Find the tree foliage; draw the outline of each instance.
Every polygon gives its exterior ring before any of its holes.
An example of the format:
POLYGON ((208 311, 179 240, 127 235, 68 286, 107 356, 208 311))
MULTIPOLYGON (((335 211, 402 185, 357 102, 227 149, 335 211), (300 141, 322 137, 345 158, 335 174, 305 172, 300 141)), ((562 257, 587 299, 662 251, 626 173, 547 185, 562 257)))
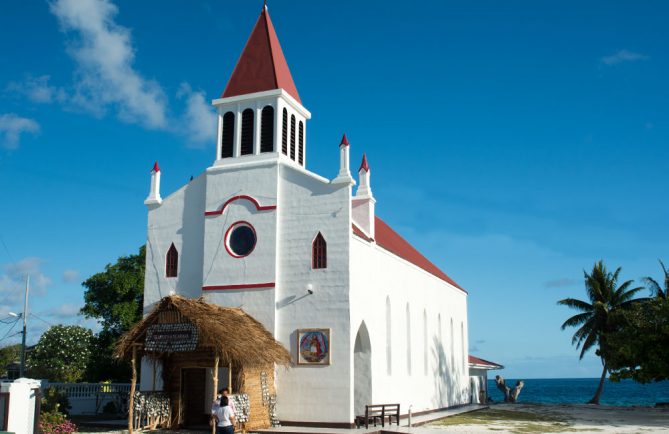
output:
POLYGON ((115 264, 108 264, 103 272, 95 274, 82 283, 87 289, 84 295, 85 304, 81 311, 86 317, 98 319, 104 331, 119 336, 142 318, 145 265, 145 247, 141 246, 138 255, 131 255, 119 258, 115 264))
POLYGON ((88 318, 95 318, 102 324, 102 330, 94 337, 94 346, 96 350, 92 358, 86 377, 90 381, 99 381, 108 380, 124 382, 129 380, 131 374, 128 366, 113 359, 112 354, 118 338, 134 324, 142 318, 143 310, 144 277, 145 271, 145 248, 143 245, 139 250, 138 254, 120 257, 115 264, 109 264, 105 267, 105 271, 95 274, 82 283, 87 288, 84 295, 85 304, 80 312, 88 318))
POLYGON ((48 329, 40 338, 38 343, 30 354, 28 364, 31 376, 58 382, 75 382, 82 379, 87 368, 91 353, 91 342, 93 335, 90 330, 79 326, 72 326, 56 325, 48 329))
POLYGON ((647 276, 643 279, 654 298, 638 303, 630 309, 616 313, 612 319, 612 329, 606 336, 607 346, 605 355, 611 369, 611 379, 615 381, 622 379, 629 378, 642 383, 665 380, 669 379, 669 274, 664 264, 659 261, 664 275, 664 288, 653 279, 647 276))
POLYGON ((598 404, 607 371, 607 361, 605 357, 607 345, 607 333, 613 330, 612 317, 613 313, 630 308, 635 303, 634 296, 644 288, 640 287, 631 288, 633 281, 629 280, 618 285, 621 268, 617 268, 614 272, 609 272, 602 260, 595 263, 590 274, 584 271, 585 285, 587 301, 569 298, 558 301, 558 304, 572 308, 580 312, 566 320, 561 327, 563 330, 568 327, 578 327, 572 338, 572 343, 581 349, 580 358, 590 349, 595 348, 598 356, 602 359, 603 370, 599 385, 590 403, 598 404))
POLYGON ((19 360, 20 358, 21 344, 14 344, 0 348, 0 377, 7 376, 7 371, 6 367, 10 364, 19 360))

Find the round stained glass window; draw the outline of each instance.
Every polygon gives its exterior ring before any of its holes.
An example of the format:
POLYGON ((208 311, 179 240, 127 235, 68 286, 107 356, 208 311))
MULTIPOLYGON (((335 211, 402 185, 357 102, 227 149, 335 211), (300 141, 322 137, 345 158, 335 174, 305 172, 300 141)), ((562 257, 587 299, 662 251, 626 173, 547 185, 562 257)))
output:
POLYGON ((255 247, 257 239, 254 229, 246 223, 236 223, 228 230, 228 234, 226 244, 230 253, 236 257, 244 257, 249 255, 255 247))

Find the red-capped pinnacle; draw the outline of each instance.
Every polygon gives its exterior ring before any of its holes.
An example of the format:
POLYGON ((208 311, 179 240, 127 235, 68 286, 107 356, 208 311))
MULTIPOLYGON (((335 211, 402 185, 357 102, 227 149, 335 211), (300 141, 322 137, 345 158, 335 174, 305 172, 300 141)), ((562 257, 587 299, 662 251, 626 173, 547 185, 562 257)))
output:
POLYGON ((154 173, 160 172, 160 169, 157 160, 154 164, 153 169, 152 167, 152 172, 156 172, 154 173))
POLYGON ((344 132, 344 134, 341 141, 340 146, 349 146, 349 143, 346 135, 344 132))
POLYGON ((370 170, 368 162, 366 156, 367 155, 363 153, 363 156, 361 165, 359 169, 359 172, 365 170, 363 171, 369 172, 370 170))

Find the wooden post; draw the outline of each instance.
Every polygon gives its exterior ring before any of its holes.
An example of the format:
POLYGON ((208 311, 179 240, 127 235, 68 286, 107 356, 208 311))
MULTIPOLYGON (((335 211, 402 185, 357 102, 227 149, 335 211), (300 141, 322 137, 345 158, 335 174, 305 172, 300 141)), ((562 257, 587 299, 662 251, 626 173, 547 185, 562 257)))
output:
POLYGON ((228 384, 229 394, 233 394, 232 381, 232 363, 230 360, 228 370, 228 384))
POLYGON ((131 362, 132 370, 131 386, 129 399, 128 426, 128 430, 129 434, 133 434, 133 416, 134 396, 136 388, 137 373, 136 366, 136 346, 134 343, 132 346, 132 358, 131 362))
MULTIPOLYGON (((216 400, 217 396, 218 386, 218 374, 219 360, 219 356, 217 353, 214 360, 213 381, 213 400, 216 400)), ((211 419, 213 420, 212 429, 212 434, 216 434, 217 421, 215 419, 211 419)))

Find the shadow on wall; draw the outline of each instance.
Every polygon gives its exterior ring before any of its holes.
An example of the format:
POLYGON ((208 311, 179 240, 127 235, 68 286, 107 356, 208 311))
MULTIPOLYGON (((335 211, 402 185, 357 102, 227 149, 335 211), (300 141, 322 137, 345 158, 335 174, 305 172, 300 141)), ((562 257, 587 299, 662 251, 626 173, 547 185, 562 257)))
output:
POLYGON ((204 221, 203 217, 205 210, 203 205, 205 178, 204 173, 196 179, 189 182, 184 191, 184 203, 182 221, 182 227, 177 230, 177 234, 181 235, 182 245, 179 255, 180 264, 179 271, 182 278, 177 279, 176 293, 191 298, 198 298, 201 294, 201 288, 191 282, 203 282, 202 275, 203 247, 204 221))
POLYGON ((461 372, 449 362, 449 359, 454 359, 447 356, 443 347, 437 336, 434 336, 432 349, 433 365, 435 367, 434 378, 436 383, 435 392, 433 399, 433 406, 436 408, 448 407, 464 403, 465 390, 461 390, 458 386, 464 380, 461 372))

